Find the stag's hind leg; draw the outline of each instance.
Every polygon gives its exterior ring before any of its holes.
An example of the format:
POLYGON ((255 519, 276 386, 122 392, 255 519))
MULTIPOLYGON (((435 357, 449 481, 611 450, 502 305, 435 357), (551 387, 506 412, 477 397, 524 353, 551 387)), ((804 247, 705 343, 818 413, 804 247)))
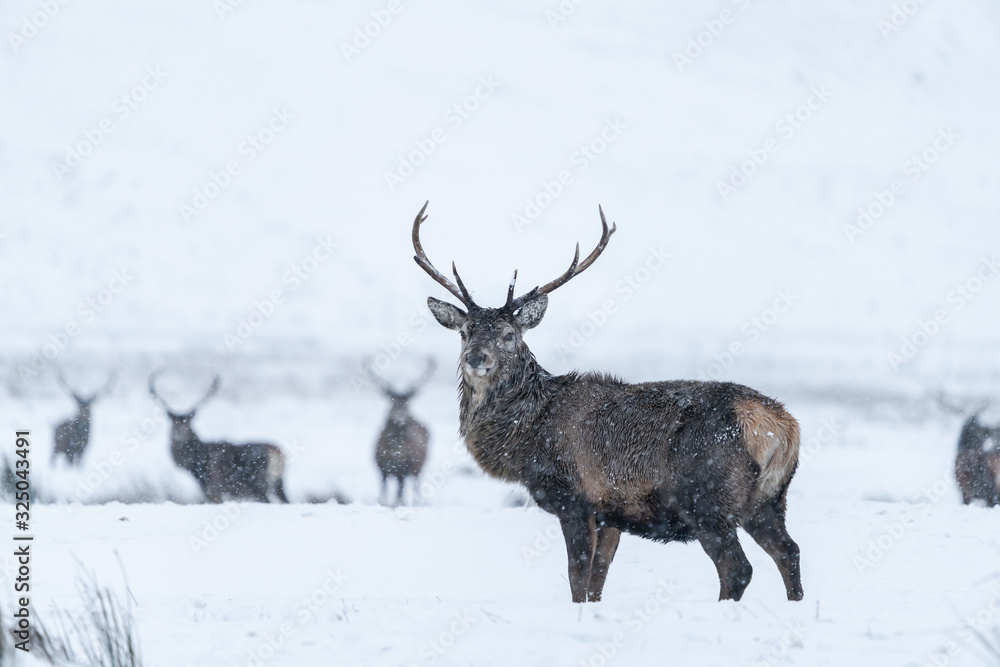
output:
POLYGON ((720 581, 720 593, 719 600, 740 600, 752 577, 752 567, 741 547, 737 534, 735 525, 720 522, 713 525, 702 525, 698 537, 703 548, 716 565, 720 581))
POLYGON ((787 485, 778 496, 761 504, 747 521, 743 522, 743 526, 748 533, 772 558, 780 571, 786 588, 787 598, 794 601, 801 600, 803 596, 800 568, 800 551, 798 546, 788 533, 785 524, 785 497, 787 490, 787 485))
POLYGON ((274 485, 274 492, 276 496, 281 503, 290 503, 285 493, 283 485, 283 480, 279 477, 276 481, 274 485))

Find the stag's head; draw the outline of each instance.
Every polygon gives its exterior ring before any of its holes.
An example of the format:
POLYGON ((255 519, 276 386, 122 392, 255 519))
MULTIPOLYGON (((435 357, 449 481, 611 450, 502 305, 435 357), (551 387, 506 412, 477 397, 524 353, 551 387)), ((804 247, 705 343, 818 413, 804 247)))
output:
POLYGON ((148 384, 151 397, 161 406, 171 422, 172 428, 172 439, 186 441, 194 438, 191 423, 199 408, 217 392, 220 386, 220 379, 218 375, 214 376, 212 383, 205 395, 200 399, 186 412, 178 412, 171 408, 168 404, 157 392, 155 382, 159 371, 155 371, 150 375, 148 384))
POLYGON ((79 411, 83 414, 89 414, 92 405, 96 400, 109 392, 113 387, 117 376, 113 373, 109 374, 107 381, 99 388, 92 393, 88 395, 83 394, 73 389, 67 381, 61 369, 57 369, 56 374, 56 379, 57 383, 62 390, 76 402, 79 411))
POLYGON ((569 269, 559 277, 543 286, 536 287, 519 297, 514 297, 516 270, 509 284, 505 305, 498 308, 481 307, 475 303, 462 281, 453 262, 452 269, 455 281, 451 281, 432 265, 424 252, 419 239, 420 226, 426 219, 427 202, 415 218, 412 230, 412 240, 417 264, 462 303, 466 310, 429 296, 428 306, 436 320, 444 327, 458 331, 462 341, 460 367, 464 380, 473 386, 480 386, 507 376, 523 366, 520 362, 532 356, 523 339, 523 333, 539 324, 544 316, 548 303, 547 295, 589 267, 604 250, 616 226, 608 227, 603 211, 599 208, 603 231, 600 241, 594 251, 580 263, 579 256, 579 243, 569 269))
POLYGON ((427 357, 425 369, 421 375, 406 388, 401 390, 396 388, 379 375, 370 359, 366 359, 364 363, 367 374, 373 383, 390 402, 389 420, 404 421, 408 418, 408 406, 411 399, 417 395, 433 374, 435 367, 434 359, 427 357))

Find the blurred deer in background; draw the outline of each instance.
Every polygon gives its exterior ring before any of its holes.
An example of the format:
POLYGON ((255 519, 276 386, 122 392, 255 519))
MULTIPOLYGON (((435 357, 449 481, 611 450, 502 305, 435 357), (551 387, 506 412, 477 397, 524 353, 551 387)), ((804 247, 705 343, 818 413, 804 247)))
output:
POLYGON ((208 501, 216 504, 228 499, 252 499, 269 503, 273 494, 282 503, 288 502, 283 486, 284 456, 280 449, 272 444, 262 443, 235 444, 227 442, 202 442, 194 432, 191 423, 199 408, 218 392, 221 380, 217 374, 206 394, 186 413, 176 413, 156 392, 155 382, 158 371, 149 376, 149 391, 151 396, 166 412, 171 422, 171 454, 176 465, 190 472, 196 479, 208 501))
POLYGON ((414 220, 411 235, 417 264, 468 310, 430 297, 427 304, 440 325, 458 332, 462 340, 459 360, 460 430, 470 452, 487 475, 524 485, 541 508, 559 518, 566 545, 573 602, 600 601, 608 570, 618 547, 621 531, 664 542, 698 540, 716 566, 720 581, 720 599, 740 599, 751 578, 752 568, 741 547, 736 527, 743 527, 771 557, 782 574, 788 600, 801 600, 800 550, 785 528, 786 493, 797 466, 800 436, 798 423, 779 402, 747 387, 725 382, 676 381, 629 384, 606 374, 572 372, 557 377, 542 369, 523 340, 523 333, 541 323, 550 293, 587 269, 602 254, 613 232, 599 208, 603 232, 595 250, 581 262, 578 247, 568 270, 553 281, 514 298, 516 271, 509 285, 506 302, 500 309, 477 306, 452 264, 455 283, 433 268, 418 238, 427 203, 414 220))
POLYGON ((75 416, 57 425, 55 429, 54 440, 54 446, 51 459, 53 464, 58 456, 63 456, 70 466, 78 466, 89 443, 92 405, 96 399, 108 393, 114 384, 115 374, 110 374, 105 384, 97 390, 88 396, 84 396, 69 386, 61 370, 57 370, 56 378, 58 386, 77 403, 77 412, 75 416))
POLYGON ((979 421, 979 413, 989 405, 989 401, 983 401, 970 411, 946 399, 943 394, 938 396, 938 402, 948 412, 966 417, 959 438, 956 457, 955 474, 965 504, 969 504, 976 500, 982 500, 990 507, 1000 505, 1000 426, 991 427, 982 425, 979 421))
POLYGON ((409 410, 409 402, 418 392, 432 375, 435 365, 433 359, 428 358, 425 372, 405 391, 397 391, 372 370, 371 363, 366 363, 369 369, 368 376, 390 402, 390 409, 376 445, 375 460, 382 477, 380 495, 380 502, 388 502, 388 478, 393 477, 398 481, 396 504, 402 504, 405 480, 412 477, 414 498, 417 492, 415 486, 426 460, 429 437, 428 429, 413 417, 409 410))

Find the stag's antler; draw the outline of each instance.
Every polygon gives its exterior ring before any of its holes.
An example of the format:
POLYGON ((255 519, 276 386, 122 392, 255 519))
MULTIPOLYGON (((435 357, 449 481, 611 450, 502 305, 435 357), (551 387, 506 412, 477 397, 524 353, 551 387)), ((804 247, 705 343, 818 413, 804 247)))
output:
POLYGON ((366 355, 362 360, 362 366, 366 377, 370 381, 381 391, 386 394, 394 393, 392 388, 376 370, 373 359, 366 355))
POLYGON ((168 412, 173 412, 162 397, 158 395, 155 386, 155 381, 161 370, 155 370, 150 375, 148 381, 148 388, 151 396, 155 402, 156 402, 168 412))
MULTIPOLYGON (((189 414, 193 414, 207 401, 217 392, 220 386, 220 376, 214 375, 212 383, 204 396, 195 403, 193 407, 189 410, 189 414)), ((173 411, 163 398, 156 393, 155 384, 156 378, 161 371, 159 369, 150 374, 148 384, 150 393, 153 399, 163 407, 168 413, 173 413, 173 411)))
MULTIPOLYGON (((603 209, 599 206, 602 228, 602 236, 596 248, 580 263, 579 258, 579 243, 577 243, 573 260, 568 270, 556 279, 540 287, 536 287, 522 296, 515 299, 513 295, 517 276, 516 270, 510 282, 504 309, 510 312, 514 312, 530 301, 541 295, 550 293, 587 269, 601 255, 617 228, 614 223, 609 227, 603 209)), ((419 266, 471 310, 478 308, 463 284, 453 261, 452 268, 457 284, 453 283, 431 264, 422 248, 419 237, 419 227, 426 218, 425 211, 429 202, 425 203, 415 218, 412 230, 412 242, 416 254, 414 258, 419 266)))
POLYGON ((422 388, 432 376, 436 368, 436 363, 433 357, 427 357, 425 368, 422 374, 414 381, 406 392, 409 394, 414 394, 422 388))
POLYGON ((578 275, 591 266, 606 248, 611 236, 618 229, 614 223, 609 227, 604 213, 599 205, 599 210, 602 226, 602 233, 601 238, 595 249, 585 258, 583 262, 579 262, 579 243, 576 244, 574 257, 568 270, 556 279, 540 287, 536 287, 527 293, 515 299, 513 298, 514 286, 517 275, 516 270, 509 286, 507 300, 504 308, 512 312, 518 309, 528 302, 543 294, 548 294, 565 284, 574 277, 578 275))
POLYGON ((937 403, 945 412, 965 417, 971 415, 976 415, 989 407, 991 400, 987 398, 981 398, 975 403, 971 409, 966 405, 954 402, 942 391, 938 391, 934 396, 937 403))
POLYGON ((66 394, 79 402, 83 401, 79 394, 72 388, 66 380, 61 368, 56 368, 56 381, 58 385, 66 394))
POLYGON ((398 391, 377 372, 371 358, 366 356, 362 362, 366 374, 370 381, 381 391, 386 395, 392 397, 404 397, 414 395, 429 379, 433 374, 436 367, 436 361, 431 357, 427 357, 425 369, 421 375, 416 379, 412 383, 406 390, 398 391))
POLYGON ((427 200, 415 218, 412 230, 412 243, 416 254, 414 258, 417 264, 437 282, 463 303, 470 310, 478 308, 461 280, 454 262, 452 264, 452 268, 457 284, 453 283, 432 265, 422 247, 419 237, 420 226, 426 219, 425 211, 429 203, 427 200))
POLYGON ((117 375, 115 372, 111 372, 108 377, 107 381, 99 388, 92 393, 87 401, 93 401, 97 398, 105 394, 109 393, 116 383, 117 375))

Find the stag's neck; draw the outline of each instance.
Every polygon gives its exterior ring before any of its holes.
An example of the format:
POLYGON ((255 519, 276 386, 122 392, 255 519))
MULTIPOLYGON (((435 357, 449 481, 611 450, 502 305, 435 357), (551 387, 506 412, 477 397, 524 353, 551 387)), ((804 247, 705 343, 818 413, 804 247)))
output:
POLYGON ((171 455, 177 465, 193 473, 199 480, 207 461, 207 452, 202 442, 193 433, 190 429, 181 429, 174 427, 171 434, 171 455))
POLYGON ((89 433, 90 425, 91 421, 89 408, 81 408, 69 421, 71 428, 78 434, 84 434, 89 433))
POLYGON ((476 386, 462 374, 460 381, 460 429, 469 451, 487 474, 511 482, 525 482, 524 470, 532 448, 532 435, 537 432, 537 423, 557 388, 553 376, 540 367, 533 356, 506 377, 496 379, 492 383, 476 386))
POLYGON ((387 422, 399 425, 404 425, 409 422, 411 418, 407 407, 392 406, 387 417, 387 422))

